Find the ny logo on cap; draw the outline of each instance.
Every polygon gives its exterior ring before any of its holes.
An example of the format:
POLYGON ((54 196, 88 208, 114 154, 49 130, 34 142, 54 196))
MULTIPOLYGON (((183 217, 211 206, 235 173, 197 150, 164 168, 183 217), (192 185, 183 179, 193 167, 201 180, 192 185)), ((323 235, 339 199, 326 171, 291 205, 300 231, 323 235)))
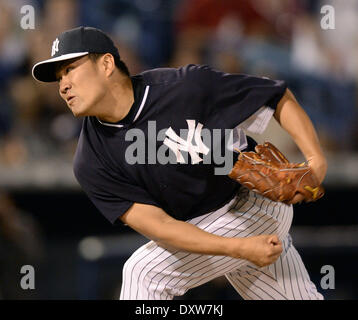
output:
POLYGON ((59 49, 58 50, 59 41, 57 37, 56 39, 53 43, 52 48, 51 56, 54 56, 57 51, 58 53, 59 49))

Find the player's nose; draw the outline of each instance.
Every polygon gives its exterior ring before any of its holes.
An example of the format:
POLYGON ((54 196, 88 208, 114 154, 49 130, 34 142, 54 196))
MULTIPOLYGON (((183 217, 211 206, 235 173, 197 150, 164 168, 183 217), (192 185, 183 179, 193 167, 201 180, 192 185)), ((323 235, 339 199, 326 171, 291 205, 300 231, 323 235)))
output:
POLYGON ((67 77, 63 76, 59 82, 59 91, 60 95, 66 95, 67 91, 71 88, 71 85, 69 79, 67 77))

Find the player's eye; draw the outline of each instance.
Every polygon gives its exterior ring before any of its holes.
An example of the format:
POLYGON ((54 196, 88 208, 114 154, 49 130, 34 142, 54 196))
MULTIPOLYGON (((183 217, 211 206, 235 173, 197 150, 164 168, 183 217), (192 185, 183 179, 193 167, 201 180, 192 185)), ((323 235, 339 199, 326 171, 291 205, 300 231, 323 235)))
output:
POLYGON ((67 74, 73 69, 75 68, 72 66, 68 66, 70 67, 66 67, 65 72, 67 74))

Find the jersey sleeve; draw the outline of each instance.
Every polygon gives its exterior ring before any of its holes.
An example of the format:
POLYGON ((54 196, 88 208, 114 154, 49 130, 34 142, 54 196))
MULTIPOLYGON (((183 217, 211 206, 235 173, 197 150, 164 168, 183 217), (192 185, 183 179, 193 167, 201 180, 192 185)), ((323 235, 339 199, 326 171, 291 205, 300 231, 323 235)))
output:
POLYGON ((105 163, 101 162, 99 157, 83 145, 81 137, 80 138, 74 160, 74 165, 73 170, 76 178, 83 190, 98 210, 113 224, 121 224, 119 217, 125 213, 135 202, 159 206, 153 198, 145 189, 140 186, 130 182, 127 178, 110 169, 105 163))
MULTIPOLYGON (((213 69, 207 66, 196 66, 195 81, 202 84, 202 88, 210 92, 212 104, 210 106, 210 112, 216 114, 218 121, 224 122, 225 126, 233 128, 237 126, 253 115, 251 120, 256 119, 263 124, 263 119, 267 123, 273 114, 276 108, 278 103, 283 96, 287 88, 285 81, 279 80, 274 80, 266 78, 243 74, 234 74, 221 72, 213 69)), ((257 121, 255 125, 251 124, 252 129, 257 125, 257 121)), ((260 131, 264 128, 261 124, 260 131)))

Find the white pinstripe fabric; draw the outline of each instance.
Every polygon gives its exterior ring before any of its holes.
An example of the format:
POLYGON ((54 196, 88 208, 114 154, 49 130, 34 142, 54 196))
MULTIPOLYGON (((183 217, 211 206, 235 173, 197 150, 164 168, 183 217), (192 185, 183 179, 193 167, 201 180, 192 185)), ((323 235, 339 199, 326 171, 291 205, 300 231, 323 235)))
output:
POLYGON ((136 299, 153 299, 157 300, 171 299, 175 296, 182 295, 188 290, 205 283, 217 277, 224 275, 244 299, 314 299, 321 298, 314 285, 310 282, 309 277, 299 255, 292 245, 288 234, 292 221, 293 210, 291 206, 271 201, 254 193, 242 188, 236 197, 223 207, 217 211, 189 220, 189 222, 208 232, 227 237, 245 237, 253 235, 276 233, 284 243, 285 250, 275 264, 258 270, 256 266, 245 260, 221 256, 202 255, 185 252, 168 250, 158 246, 152 241, 141 247, 128 259, 123 268, 123 280, 120 298, 125 300, 136 299))
POLYGON ((283 242, 284 251, 276 262, 269 266, 262 268, 256 268, 249 266, 236 270, 225 275, 228 280, 239 294, 245 299, 256 300, 322 300, 323 296, 317 292, 315 285, 311 281, 303 263, 296 249, 293 247, 290 235, 288 235, 283 242))

